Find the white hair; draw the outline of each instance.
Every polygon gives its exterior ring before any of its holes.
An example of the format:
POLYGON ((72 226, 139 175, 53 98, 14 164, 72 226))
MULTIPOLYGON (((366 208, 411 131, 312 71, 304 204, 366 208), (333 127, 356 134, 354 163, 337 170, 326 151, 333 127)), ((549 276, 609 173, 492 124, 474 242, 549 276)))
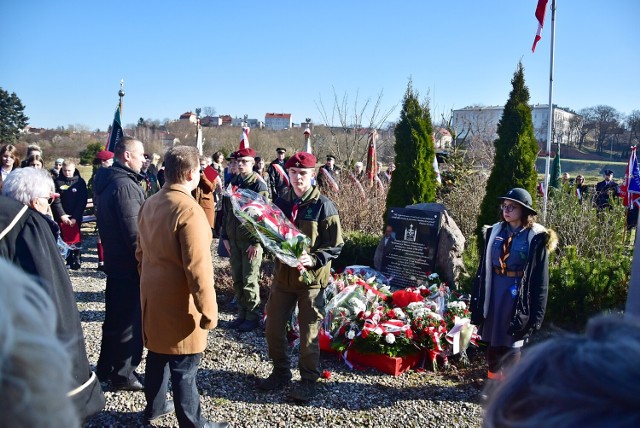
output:
POLYGON ((363 162, 356 162, 355 165, 355 167, 363 167, 363 162))
POLYGON ((51 177, 48 171, 44 169, 28 168, 19 168, 14 170, 5 178, 2 190, 2 194, 25 204, 29 205, 32 200, 39 197, 49 197, 50 194, 55 192, 55 186, 51 177))
POLYGON ((79 419, 71 399, 67 394, 72 385, 70 356, 56 336, 56 310, 52 301, 43 289, 24 273, 4 259, 0 258, 0 270, 2 274, 0 281, 0 412, 2 419, 13 427, 79 427, 79 419))

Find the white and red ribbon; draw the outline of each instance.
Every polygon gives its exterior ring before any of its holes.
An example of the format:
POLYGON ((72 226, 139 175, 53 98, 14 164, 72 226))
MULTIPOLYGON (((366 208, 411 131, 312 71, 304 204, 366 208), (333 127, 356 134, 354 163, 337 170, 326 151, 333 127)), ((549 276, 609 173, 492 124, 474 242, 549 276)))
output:
POLYGON ((286 172, 282 166, 277 163, 273 163, 271 164, 281 177, 286 184, 287 188, 290 184, 290 180, 286 172))

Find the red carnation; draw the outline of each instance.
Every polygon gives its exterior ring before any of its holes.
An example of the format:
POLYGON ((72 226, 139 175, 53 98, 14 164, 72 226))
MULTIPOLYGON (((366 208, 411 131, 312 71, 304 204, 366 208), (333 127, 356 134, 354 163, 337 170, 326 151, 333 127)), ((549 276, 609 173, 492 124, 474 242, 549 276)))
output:
POLYGON ((324 370, 322 373, 322 378, 327 379, 327 380, 330 379, 331 375, 330 371, 328 370, 324 370))
POLYGON ((402 290, 397 290, 392 294, 393 304, 398 307, 405 308, 409 303, 422 301, 423 300, 421 295, 410 291, 402 290))
POLYGON ((362 339, 366 339, 368 337, 369 333, 369 331, 367 330, 363 330, 362 329, 361 334, 362 339))

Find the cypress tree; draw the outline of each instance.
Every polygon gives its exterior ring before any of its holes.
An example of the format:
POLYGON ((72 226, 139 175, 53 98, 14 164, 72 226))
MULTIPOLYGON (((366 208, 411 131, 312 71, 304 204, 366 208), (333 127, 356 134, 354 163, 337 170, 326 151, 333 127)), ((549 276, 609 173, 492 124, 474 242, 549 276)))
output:
POLYGON ((433 129, 427 101, 421 104, 418 98, 418 93, 412 89, 412 81, 409 81, 403 101, 403 106, 400 116, 400 120, 394 129, 395 139, 395 159, 396 169, 393 174, 386 202, 387 214, 391 207, 403 207, 407 205, 425 202, 435 202, 436 176, 433 167, 433 162, 435 155, 435 149, 433 141, 433 129))
POLYGON ((537 174, 535 168, 535 162, 538 151, 538 147, 534 134, 531 111, 528 103, 529 99, 529 91, 525 84, 523 65, 520 61, 511 81, 512 88, 509 98, 504 108, 502 117, 497 128, 498 138, 494 141, 495 151, 494 163, 487 184, 486 192, 480 208, 476 232, 479 239, 479 243, 483 241, 482 232, 482 226, 492 224, 499 220, 498 205, 498 197, 503 196, 509 190, 516 187, 525 188, 535 199, 537 180, 537 174))

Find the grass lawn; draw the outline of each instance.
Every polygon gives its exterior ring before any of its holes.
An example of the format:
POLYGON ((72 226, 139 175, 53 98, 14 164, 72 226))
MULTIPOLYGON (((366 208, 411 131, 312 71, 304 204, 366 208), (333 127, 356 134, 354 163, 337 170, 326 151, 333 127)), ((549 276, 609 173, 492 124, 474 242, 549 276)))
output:
MULTIPOLYGON (((625 174, 627 163, 623 162, 599 161, 589 160, 567 159, 561 158, 561 171, 569 173, 572 178, 580 174, 584 175, 587 185, 601 180, 601 171, 605 169, 611 169, 614 173, 614 178, 623 178, 625 174)), ((544 177, 546 158, 537 158, 536 166, 541 181, 544 177)), ((553 159, 551 159, 550 169, 553 163, 553 159)))

